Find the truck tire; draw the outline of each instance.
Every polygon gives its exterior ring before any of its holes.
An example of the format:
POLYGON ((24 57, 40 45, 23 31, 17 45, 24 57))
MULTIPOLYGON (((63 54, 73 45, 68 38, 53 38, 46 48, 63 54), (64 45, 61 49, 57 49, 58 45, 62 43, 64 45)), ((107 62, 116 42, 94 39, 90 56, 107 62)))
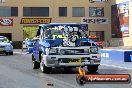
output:
POLYGON ((34 60, 36 59, 34 58, 32 54, 32 63, 33 69, 39 69, 40 67, 40 63, 34 60))
POLYGON ((52 69, 51 67, 48 67, 44 65, 43 61, 41 61, 40 66, 41 71, 44 73, 50 73, 52 69))
POLYGON ((10 52, 9 55, 13 55, 13 52, 10 52))
POLYGON ((42 51, 39 51, 39 60, 41 63, 42 55, 42 51))
POLYGON ((88 66, 87 67, 88 71, 91 73, 96 73, 98 69, 98 65, 90 65, 88 66))
POLYGON ((7 52, 5 52, 5 55, 9 55, 9 53, 7 52))
POLYGON ((85 84, 87 80, 84 76, 80 75, 77 75, 76 78, 77 83, 80 85, 84 85, 85 84))

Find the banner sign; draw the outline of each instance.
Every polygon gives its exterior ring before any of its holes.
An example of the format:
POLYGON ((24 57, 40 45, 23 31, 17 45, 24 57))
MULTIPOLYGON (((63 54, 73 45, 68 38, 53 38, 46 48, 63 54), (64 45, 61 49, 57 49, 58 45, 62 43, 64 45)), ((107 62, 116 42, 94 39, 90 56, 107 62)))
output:
POLYGON ((0 18, 0 26, 13 26, 13 19, 9 18, 0 18))
POLYGON ((22 18, 20 24, 46 24, 51 23, 51 18, 22 18))
POLYGON ((108 24, 108 18, 94 18, 82 17, 81 20, 81 24, 108 24))
POLYGON ((83 85, 87 83, 100 83, 103 84, 101 83, 107 84, 105 83, 111 84, 109 83, 116 84, 114 83, 120 84, 118 83, 123 84, 129 84, 131 81, 131 76, 128 74, 86 74, 86 73, 85 69, 80 66, 78 70, 79 73, 76 77, 76 81, 79 85, 83 85))
POLYGON ((79 85, 82 85, 90 83, 93 84, 91 83, 100 84, 98 83, 104 84, 102 83, 107 84, 129 84, 131 81, 131 76, 128 74, 99 74, 95 75, 97 74, 91 74, 93 75, 90 74, 88 75, 77 75, 76 80, 79 85))
POLYGON ((111 13, 111 25, 112 31, 111 29, 112 34, 112 38, 118 38, 129 37, 129 1, 124 2, 120 3, 119 3, 111 6, 111 10, 112 8, 111 13))

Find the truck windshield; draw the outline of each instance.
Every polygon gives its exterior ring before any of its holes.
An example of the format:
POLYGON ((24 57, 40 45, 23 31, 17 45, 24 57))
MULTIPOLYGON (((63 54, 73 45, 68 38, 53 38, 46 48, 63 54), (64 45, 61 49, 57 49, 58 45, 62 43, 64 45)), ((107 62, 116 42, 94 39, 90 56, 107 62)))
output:
POLYGON ((86 37, 87 36, 85 32, 85 31, 82 30, 80 25, 69 25, 66 24, 62 25, 49 25, 44 27, 45 34, 44 32, 45 36, 46 37, 51 38, 60 37, 58 38, 62 38, 66 35, 64 34, 74 35, 78 35, 80 37, 86 37))
POLYGON ((84 31, 80 31, 81 35, 81 37, 87 37, 87 33, 84 31))
POLYGON ((46 30, 44 34, 45 37, 50 38, 55 38, 57 36, 62 36, 63 35, 62 30, 56 30, 51 28, 47 30, 46 30))

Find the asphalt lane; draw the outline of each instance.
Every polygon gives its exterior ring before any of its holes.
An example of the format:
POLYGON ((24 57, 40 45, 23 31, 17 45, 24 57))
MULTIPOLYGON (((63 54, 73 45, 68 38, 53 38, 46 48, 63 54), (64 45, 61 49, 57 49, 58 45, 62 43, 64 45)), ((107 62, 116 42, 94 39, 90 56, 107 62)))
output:
MULTIPOLYGON (((82 86, 78 85, 76 82, 76 75, 78 74, 77 69, 72 69, 74 70, 70 72, 66 72, 62 69, 53 69, 51 73, 52 74, 45 74, 40 71, 40 69, 36 70, 34 70, 32 69, 31 56, 30 54, 24 54, 17 52, 19 53, 16 53, 12 56, 8 56, 0 55, 0 88, 132 88, 132 83, 128 84, 86 84, 82 86), (52 85, 47 85, 50 84, 52 85)), ((121 68, 118 68, 109 66, 105 66, 101 65, 99 68, 98 73, 95 74, 130 74, 132 77, 132 70, 125 69, 121 68)), ((89 74, 88 72, 87 74, 89 74)))

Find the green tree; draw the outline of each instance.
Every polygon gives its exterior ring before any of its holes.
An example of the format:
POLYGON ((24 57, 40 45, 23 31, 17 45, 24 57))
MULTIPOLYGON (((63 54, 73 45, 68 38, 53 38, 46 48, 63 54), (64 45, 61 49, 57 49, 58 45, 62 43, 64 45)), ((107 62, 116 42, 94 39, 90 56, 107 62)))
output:
POLYGON ((26 26, 28 27, 23 27, 23 33, 24 39, 27 38, 28 38, 32 39, 35 35, 37 31, 37 27, 30 27, 26 26))

